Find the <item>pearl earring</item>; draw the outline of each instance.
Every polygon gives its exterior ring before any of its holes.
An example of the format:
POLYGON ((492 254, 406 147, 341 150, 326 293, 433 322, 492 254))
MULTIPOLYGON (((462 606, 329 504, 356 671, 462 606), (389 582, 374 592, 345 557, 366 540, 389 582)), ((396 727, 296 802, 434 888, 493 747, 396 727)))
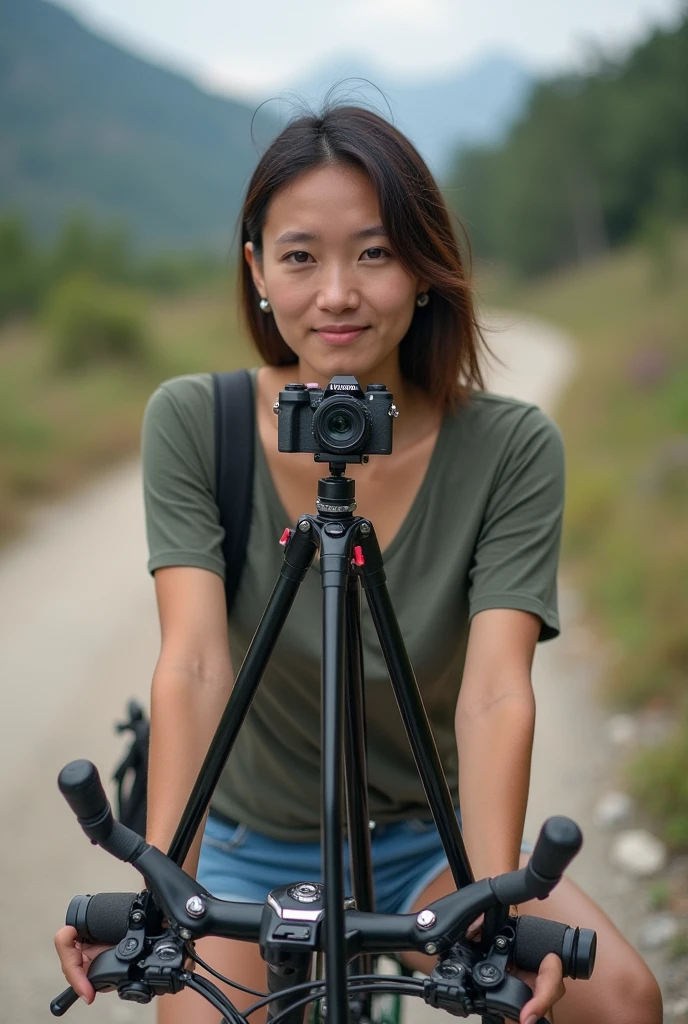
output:
POLYGON ((259 304, 260 309, 265 313, 271 312, 271 307, 268 298, 261 298, 259 304))
POLYGON ((427 306, 430 300, 429 292, 421 292, 417 297, 416 301, 416 305, 421 308, 427 306))

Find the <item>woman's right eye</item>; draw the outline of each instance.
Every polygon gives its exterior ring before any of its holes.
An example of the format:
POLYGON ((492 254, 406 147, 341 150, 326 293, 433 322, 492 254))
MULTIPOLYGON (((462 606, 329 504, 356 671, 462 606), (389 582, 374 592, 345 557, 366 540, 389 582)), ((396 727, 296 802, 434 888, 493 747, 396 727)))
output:
POLYGON ((298 251, 287 254, 283 259, 285 261, 289 261, 293 255, 294 257, 305 256, 306 260, 296 260, 297 263, 304 263, 306 262, 309 255, 306 251, 298 251))

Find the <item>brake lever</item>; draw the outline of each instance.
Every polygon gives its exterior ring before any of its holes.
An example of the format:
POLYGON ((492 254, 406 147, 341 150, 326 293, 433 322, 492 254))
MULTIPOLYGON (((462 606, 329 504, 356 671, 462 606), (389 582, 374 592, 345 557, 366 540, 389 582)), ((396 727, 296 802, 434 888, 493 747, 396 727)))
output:
POLYGON ((475 1005, 475 985, 473 981, 473 969, 478 961, 479 953, 477 945, 468 941, 454 943, 450 953, 438 961, 424 985, 424 999, 430 1005, 444 1010, 454 1016, 467 1017, 477 1011, 475 1005))
MULTIPOLYGON (((523 1007, 532 997, 532 991, 527 984, 507 971, 512 958, 513 934, 497 935, 486 957, 481 957, 477 944, 466 942, 455 943, 450 954, 439 961, 426 981, 424 997, 429 1004, 441 1008, 455 1016, 465 1017, 474 1014, 482 1016, 486 1024, 503 1024, 505 1016, 509 1021, 518 1021, 523 1007)), ((545 1020, 537 1024, 546 1024, 545 1020)))
POLYGON ((481 999, 475 1001, 479 1012, 484 1012, 504 1017, 512 1021, 518 1021, 523 1007, 532 997, 532 992, 529 986, 520 979, 508 973, 494 988, 485 990, 481 999))
MULTIPOLYGON (((169 932, 153 938, 144 936, 144 928, 131 928, 117 946, 103 951, 93 961, 88 972, 88 979, 96 992, 106 992, 116 990, 123 1000, 144 1003, 150 1002, 155 995, 175 994, 184 986, 181 977, 186 957, 184 943, 176 936, 169 932)), ((52 1016, 63 1016, 79 998, 71 985, 51 1002, 50 1008, 52 1016)))
POLYGON ((63 1015, 77 1002, 80 997, 73 988, 70 986, 51 1001, 50 1006, 50 1011, 53 1016, 59 1017, 63 1015))
MULTIPOLYGON (((111 992, 129 979, 129 964, 126 957, 118 956, 118 946, 111 949, 105 949, 96 956, 88 971, 88 979, 96 992, 111 992)), ((50 1005, 50 1012, 53 1017, 61 1017, 71 1010, 75 1003, 80 997, 71 986, 58 994, 52 1001, 50 1005)), ((120 944, 125 943, 126 937, 120 944)))
POLYGON ((148 948, 142 956, 130 950, 128 960, 119 949, 127 940, 123 939, 118 947, 104 951, 93 961, 88 977, 96 992, 116 989, 121 999, 141 1003, 149 1003, 155 995, 175 994, 183 988, 182 974, 186 953, 183 942, 170 933, 146 942, 148 948))
MULTIPOLYGON (((518 1021, 523 1007, 532 997, 532 990, 523 980, 508 972, 508 966, 512 962, 514 937, 512 933, 497 935, 487 957, 475 964, 472 976, 473 981, 482 996, 475 1001, 478 1012, 482 1012, 483 1016, 496 1015, 500 1021, 505 1017, 512 1021, 518 1021)), ((546 1019, 542 1018, 536 1024, 547 1024, 546 1019)))

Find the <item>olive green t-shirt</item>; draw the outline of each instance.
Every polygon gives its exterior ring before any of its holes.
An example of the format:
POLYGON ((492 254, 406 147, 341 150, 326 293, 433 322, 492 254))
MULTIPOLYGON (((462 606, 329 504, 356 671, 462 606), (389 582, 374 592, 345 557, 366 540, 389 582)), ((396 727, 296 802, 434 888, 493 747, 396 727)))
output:
MULTIPOLYGON (((458 762, 453 717, 461 682, 470 620, 477 612, 492 608, 521 609, 541 617, 540 641, 555 637, 559 630, 556 581, 564 495, 563 445, 558 427, 536 406, 512 398, 474 391, 467 404, 445 416, 422 485, 398 533, 383 554, 389 591, 453 795, 458 799, 458 762)), ((306 575, 213 798, 213 806, 225 816, 278 839, 306 841, 320 836, 320 682, 322 593, 317 561, 306 575)), ((165 566, 197 566, 224 576, 223 539, 215 493, 213 388, 211 374, 197 374, 167 380, 153 393, 145 412, 142 440, 143 478, 151 573, 165 566)), ((426 802, 366 602, 361 600, 368 739, 368 765, 371 818, 381 822, 427 814, 426 802)), ((278 541, 289 522, 273 483, 262 446, 256 435, 251 523, 245 565, 229 621, 231 663, 237 673, 277 578, 284 553, 278 541)), ((303 494, 303 512, 314 512, 315 494, 303 494)))

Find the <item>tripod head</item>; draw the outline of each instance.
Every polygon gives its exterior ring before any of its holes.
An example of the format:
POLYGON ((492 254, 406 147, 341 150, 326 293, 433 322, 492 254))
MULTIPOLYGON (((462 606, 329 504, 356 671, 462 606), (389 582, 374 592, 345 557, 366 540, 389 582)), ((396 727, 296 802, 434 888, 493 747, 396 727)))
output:
POLYGON ((319 478, 316 505, 319 517, 328 518, 351 518, 357 506, 355 498, 355 481, 351 478, 345 476, 346 464, 342 463, 330 463, 330 476, 319 478))

